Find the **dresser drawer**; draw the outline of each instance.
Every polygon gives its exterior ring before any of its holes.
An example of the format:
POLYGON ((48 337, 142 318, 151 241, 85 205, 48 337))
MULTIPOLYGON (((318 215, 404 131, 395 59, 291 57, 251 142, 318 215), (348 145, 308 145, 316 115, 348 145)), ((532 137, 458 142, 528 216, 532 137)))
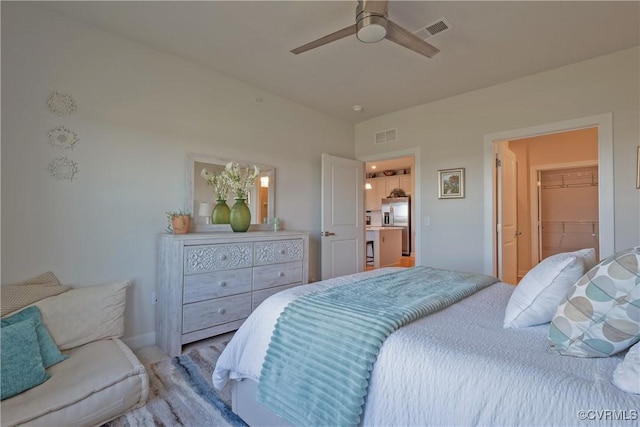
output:
POLYGON ((256 242, 254 250, 255 265, 264 265, 302 260, 304 251, 304 241, 301 239, 296 239, 294 240, 268 241, 264 242, 256 242))
POLYGON ((254 267, 253 272, 253 291, 293 283, 302 282, 302 272, 303 270, 301 262, 291 262, 287 263, 277 264, 254 267))
POLYGON ((240 319, 248 317, 251 312, 251 293, 246 293, 237 295, 203 301, 185 305, 183 307, 183 318, 182 333, 184 334, 240 319))
POLYGON ((241 269, 229 270, 185 276, 184 278, 183 297, 183 303, 185 304, 247 292, 252 290, 252 268, 241 269))
POLYGON ((256 309, 264 300, 273 295, 283 290, 297 286, 301 285, 301 283, 296 283, 294 284, 290 284, 271 288, 253 292, 252 311, 256 309))
POLYGON ((253 243, 236 243, 232 244, 217 244, 207 245, 185 246, 184 251, 184 274, 186 275, 233 269, 247 267, 251 267, 253 263, 253 243))

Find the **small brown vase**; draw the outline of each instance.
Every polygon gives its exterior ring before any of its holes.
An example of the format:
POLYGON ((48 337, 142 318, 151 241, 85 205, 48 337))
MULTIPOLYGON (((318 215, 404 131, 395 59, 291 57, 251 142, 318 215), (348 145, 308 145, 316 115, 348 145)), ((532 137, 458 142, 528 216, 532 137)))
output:
POLYGON ((181 215, 172 217, 172 226, 173 234, 186 234, 189 230, 191 218, 190 215, 181 215))

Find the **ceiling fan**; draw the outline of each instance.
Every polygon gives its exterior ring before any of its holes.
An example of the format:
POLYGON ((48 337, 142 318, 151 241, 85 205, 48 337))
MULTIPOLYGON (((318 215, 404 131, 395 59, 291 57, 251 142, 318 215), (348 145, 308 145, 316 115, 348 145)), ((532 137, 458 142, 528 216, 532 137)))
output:
POLYGON ((360 41, 367 43, 374 43, 386 38, 391 41, 430 58, 439 53, 438 49, 392 21, 388 19, 388 1, 358 0, 358 5, 356 9, 356 23, 290 51, 296 55, 343 38, 355 34, 360 41))

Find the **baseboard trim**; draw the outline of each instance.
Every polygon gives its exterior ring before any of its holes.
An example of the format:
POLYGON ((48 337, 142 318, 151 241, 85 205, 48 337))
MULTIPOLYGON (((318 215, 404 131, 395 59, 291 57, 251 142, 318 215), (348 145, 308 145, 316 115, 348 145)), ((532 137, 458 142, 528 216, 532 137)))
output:
POLYGON ((143 334, 131 337, 123 338, 122 340, 127 346, 133 350, 136 350, 147 346, 154 345, 156 340, 156 332, 151 332, 149 333, 143 334))

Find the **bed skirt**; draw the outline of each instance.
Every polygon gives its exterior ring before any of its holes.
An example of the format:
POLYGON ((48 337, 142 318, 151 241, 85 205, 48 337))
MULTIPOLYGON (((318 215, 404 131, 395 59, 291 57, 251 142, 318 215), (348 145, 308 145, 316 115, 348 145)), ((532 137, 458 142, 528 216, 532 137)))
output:
POLYGON ((250 379, 245 379, 241 380, 232 380, 232 411, 245 421, 249 426, 280 427, 293 427, 293 424, 279 416, 257 401, 257 382, 250 379))

